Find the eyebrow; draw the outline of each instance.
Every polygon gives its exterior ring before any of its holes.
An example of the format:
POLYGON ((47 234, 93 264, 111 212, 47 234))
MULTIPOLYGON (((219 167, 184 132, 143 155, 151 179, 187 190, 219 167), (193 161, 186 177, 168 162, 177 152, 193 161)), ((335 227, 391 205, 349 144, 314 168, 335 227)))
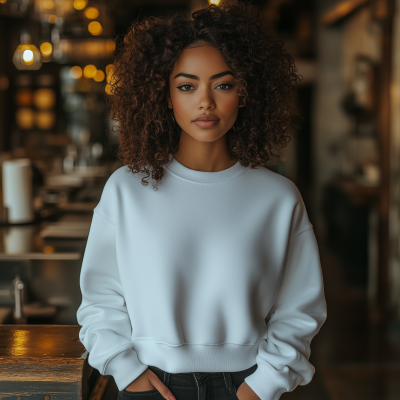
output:
MULTIPOLYGON (((233 73, 231 71, 227 70, 227 71, 222 72, 211 76, 209 79, 210 80, 216 79, 222 77, 226 75, 232 75, 233 77, 233 73)), ((199 77, 195 75, 185 73, 181 72, 182 73, 178 73, 174 78, 175 79, 180 76, 185 77, 190 79, 199 80, 199 77)))

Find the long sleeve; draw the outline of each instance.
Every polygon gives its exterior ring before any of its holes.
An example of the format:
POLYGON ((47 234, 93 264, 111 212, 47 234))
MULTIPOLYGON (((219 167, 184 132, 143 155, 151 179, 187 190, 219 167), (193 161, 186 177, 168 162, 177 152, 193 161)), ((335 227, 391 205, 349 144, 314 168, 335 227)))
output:
MULTIPOLYGON (((308 362, 311 353, 310 346, 311 340, 319 331, 327 316, 327 309, 325 299, 318 247, 312 225, 308 227, 304 227, 291 237, 288 247, 287 255, 279 289, 273 306, 269 314, 270 318, 267 324, 267 338, 260 342, 256 359, 258 369, 244 380, 262 400, 278 400, 283 393, 292 391, 299 385, 307 385, 311 380, 316 369, 308 362)), ((306 221, 306 215, 304 211, 297 221, 306 221)))
POLYGON ((79 337, 89 354, 88 363, 103 375, 112 375, 119 390, 123 390, 149 367, 141 363, 138 358, 131 341, 131 323, 127 310, 120 280, 116 254, 116 227, 114 221, 114 197, 110 180, 108 180, 103 191, 100 202, 94 211, 81 268, 80 283, 82 295, 82 302, 77 312, 77 320, 81 326, 79 337))

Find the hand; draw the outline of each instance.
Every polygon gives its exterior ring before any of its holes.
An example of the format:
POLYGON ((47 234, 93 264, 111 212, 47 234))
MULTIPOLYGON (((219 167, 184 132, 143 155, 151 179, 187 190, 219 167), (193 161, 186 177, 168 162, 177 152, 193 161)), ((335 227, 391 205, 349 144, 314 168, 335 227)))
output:
POLYGON ((144 372, 125 388, 125 390, 136 392, 146 391, 153 390, 154 388, 158 390, 161 395, 167 400, 176 400, 172 393, 167 386, 165 386, 155 373, 148 368, 145 372, 144 372))
POLYGON ((245 381, 244 381, 239 387, 237 391, 237 396, 239 399, 240 400, 261 400, 257 395, 250 387, 245 381))

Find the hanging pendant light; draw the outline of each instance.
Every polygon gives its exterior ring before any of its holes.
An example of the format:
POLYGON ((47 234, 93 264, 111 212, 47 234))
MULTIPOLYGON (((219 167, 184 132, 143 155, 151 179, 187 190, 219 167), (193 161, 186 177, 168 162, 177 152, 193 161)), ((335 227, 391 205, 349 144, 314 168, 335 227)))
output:
POLYGON ((40 53, 36 46, 31 43, 31 36, 24 30, 21 35, 20 44, 15 51, 13 58, 13 62, 17 69, 22 70, 39 70, 42 64, 40 53))

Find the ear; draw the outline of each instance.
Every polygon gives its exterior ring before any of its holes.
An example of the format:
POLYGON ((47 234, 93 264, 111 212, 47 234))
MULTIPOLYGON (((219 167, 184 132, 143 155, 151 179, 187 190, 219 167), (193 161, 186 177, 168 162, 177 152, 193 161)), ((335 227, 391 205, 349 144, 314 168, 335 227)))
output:
POLYGON ((171 110, 173 107, 172 102, 169 96, 167 100, 168 104, 168 106, 171 110))

